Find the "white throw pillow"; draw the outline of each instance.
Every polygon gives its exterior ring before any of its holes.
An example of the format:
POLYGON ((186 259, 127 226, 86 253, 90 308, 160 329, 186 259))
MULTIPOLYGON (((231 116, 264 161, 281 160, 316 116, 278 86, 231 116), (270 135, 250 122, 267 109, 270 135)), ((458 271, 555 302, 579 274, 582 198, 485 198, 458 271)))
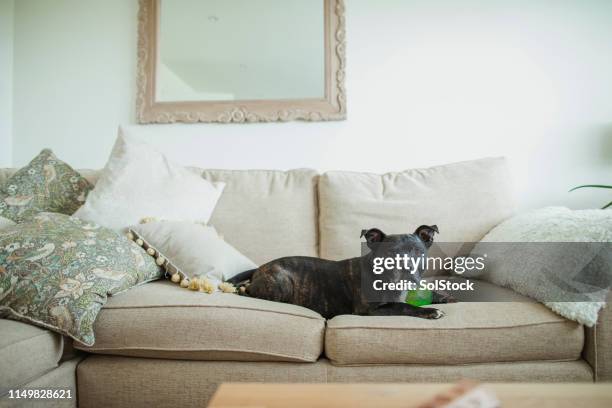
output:
POLYGON ((120 127, 118 137, 109 159, 93 191, 89 194, 85 203, 73 216, 113 229, 121 230, 138 223, 144 218, 153 218, 173 220, 182 220, 204 222, 208 221, 223 190, 224 183, 211 183, 193 171, 173 163, 162 154, 143 142, 127 136, 120 127))
POLYGON ((550 207, 526 212, 507 220, 491 230, 475 247, 472 252, 474 256, 486 253, 488 258, 482 271, 474 270, 462 276, 480 278, 500 286, 507 287, 541 302, 560 315, 588 326, 596 324, 599 310, 605 305, 607 290, 597 290, 610 282, 610 262, 612 258, 612 210, 572 210, 561 207, 550 207), (584 294, 591 301, 566 301, 577 294, 584 294), (594 282, 599 282, 594 287, 590 284, 594 282), (502 243, 520 243, 514 245, 502 243))
POLYGON ((174 221, 156 221, 131 227, 133 231, 157 251, 163 255, 176 269, 191 278, 200 276, 208 278, 216 286, 223 281, 229 279, 237 274, 258 267, 252 261, 222 239, 213 227, 203 225, 199 223, 174 221))

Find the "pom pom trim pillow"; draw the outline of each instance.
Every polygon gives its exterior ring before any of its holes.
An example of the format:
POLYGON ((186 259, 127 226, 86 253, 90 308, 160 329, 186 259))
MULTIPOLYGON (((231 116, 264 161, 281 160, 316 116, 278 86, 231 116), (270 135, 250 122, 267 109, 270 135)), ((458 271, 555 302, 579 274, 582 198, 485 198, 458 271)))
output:
MULTIPOLYGON (((40 212, 53 212, 71 215, 84 203, 88 194, 93 187, 83 176, 67 164, 58 159, 51 150, 45 149, 26 166, 19 170, 7 180, 0 190, 0 217, 19 223, 40 212)), ((4 220, 0 224, 0 228, 8 223, 4 220)))
POLYGON ((132 227, 130 231, 139 244, 139 239, 146 243, 149 255, 155 256, 158 263, 164 266, 168 275, 179 274, 181 279, 207 278, 211 283, 212 287, 217 288, 219 284, 242 272, 257 268, 257 265, 221 238, 213 227, 204 225, 199 223, 174 221, 156 221, 132 227))
POLYGON ((132 225, 136 225, 144 218, 208 222, 224 188, 224 183, 211 183, 193 171, 173 163, 160 153, 148 145, 132 137, 126 136, 120 127, 118 137, 109 159, 96 184, 96 188, 89 196, 86 202, 75 215, 79 218, 91 221, 112 229, 124 231, 132 225))
POLYGON ((148 255, 136 244, 116 232, 76 218, 54 213, 40 213, 27 222, 15 225, 0 231, 0 314, 12 319, 24 321, 44 327, 70 337, 87 345, 93 345, 95 341, 93 327, 96 317, 110 295, 115 295, 132 287, 161 277, 162 271, 148 255))

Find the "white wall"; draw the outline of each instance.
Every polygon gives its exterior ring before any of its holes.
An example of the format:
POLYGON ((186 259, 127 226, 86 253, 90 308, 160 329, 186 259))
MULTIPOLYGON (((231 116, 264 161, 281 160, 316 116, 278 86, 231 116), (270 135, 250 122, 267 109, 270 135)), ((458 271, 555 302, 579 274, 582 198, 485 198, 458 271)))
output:
POLYGON ((44 147, 51 147, 59 156, 77 167, 101 167, 110 150, 118 124, 132 122, 135 115, 134 99, 135 89, 137 0, 16 0, 15 5, 14 90, 14 122, 13 165, 22 166, 44 147))
POLYGON ((13 103, 13 34, 14 0, 0 0, 0 167, 6 167, 11 165, 12 161, 12 129, 13 111, 12 107, 13 103))
MULTIPOLYGON (((181 162, 207 167, 234 168, 290 168, 345 169, 381 172, 503 154, 511 159, 522 207, 562 204, 574 207, 596 207, 611 199, 602 192, 566 192, 571 186, 588 182, 612 183, 612 0, 461 0, 347 0, 349 120, 343 122, 240 125, 170 125, 138 126, 136 132, 181 162)), ((18 0, 15 11, 15 66, 14 165, 22 165, 47 145, 76 167, 102 167, 109 152, 119 123, 134 123, 137 1, 122 0, 18 0)))

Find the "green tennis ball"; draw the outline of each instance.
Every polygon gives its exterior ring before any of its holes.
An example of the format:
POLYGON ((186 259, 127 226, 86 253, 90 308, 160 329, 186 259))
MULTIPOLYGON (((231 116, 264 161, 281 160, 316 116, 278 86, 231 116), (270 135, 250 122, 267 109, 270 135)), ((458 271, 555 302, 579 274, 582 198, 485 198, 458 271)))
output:
POLYGON ((405 302, 408 304, 419 307, 427 305, 431 305, 433 301, 433 292, 430 290, 415 290, 409 290, 405 302))

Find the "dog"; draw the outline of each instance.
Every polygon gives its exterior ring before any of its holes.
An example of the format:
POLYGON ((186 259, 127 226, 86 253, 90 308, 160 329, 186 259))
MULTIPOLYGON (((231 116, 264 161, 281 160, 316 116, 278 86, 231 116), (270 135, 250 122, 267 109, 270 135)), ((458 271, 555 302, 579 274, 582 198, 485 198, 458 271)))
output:
MULTIPOLYGON (((443 312, 435 308, 417 307, 404 302, 406 292, 400 292, 389 302, 369 302, 362 290, 362 282, 367 285, 371 283, 361 281, 377 278, 372 272, 374 258, 403 256, 414 257, 426 256, 434 240, 434 234, 439 233, 437 225, 421 225, 411 234, 388 235, 377 228, 362 230, 361 237, 365 237, 370 252, 363 256, 339 261, 333 261, 312 257, 294 256, 277 259, 263 265, 258 268, 241 273, 227 281, 238 288, 239 294, 266 300, 293 304, 314 310, 327 319, 344 314, 379 316, 402 315, 428 319, 438 319, 444 316, 443 312)), ((396 269, 388 270, 394 280, 407 279, 419 282, 422 272, 421 268, 413 273, 396 269)), ((434 292, 433 303, 446 303, 455 301, 447 295, 434 292)))

